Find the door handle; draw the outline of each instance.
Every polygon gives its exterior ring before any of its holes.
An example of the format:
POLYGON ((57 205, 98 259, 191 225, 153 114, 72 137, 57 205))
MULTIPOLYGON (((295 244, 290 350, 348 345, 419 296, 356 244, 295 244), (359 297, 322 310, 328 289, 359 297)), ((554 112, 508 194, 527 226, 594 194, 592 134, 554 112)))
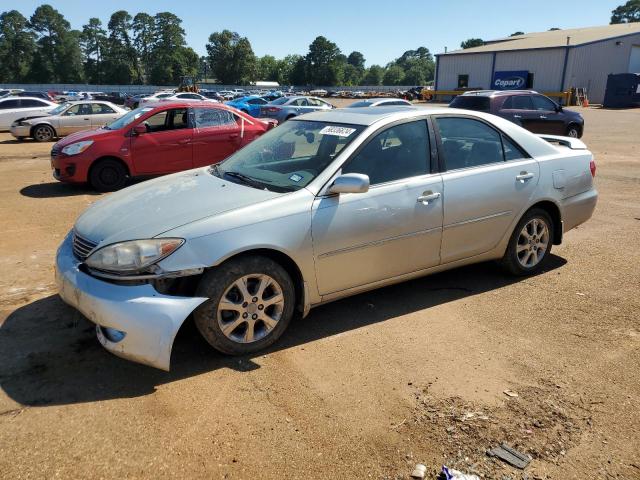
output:
POLYGON ((417 202, 426 205, 428 205, 430 201, 436 200, 436 199, 440 198, 441 194, 438 192, 427 191, 417 198, 417 202))
POLYGON ((518 115, 514 115, 514 118, 518 118, 519 119, 523 117, 519 115, 518 115))
POLYGON ((191 140, 189 139, 184 139, 182 140, 178 140, 178 142, 177 143, 181 145, 187 144, 191 142, 191 140))
POLYGON ((538 117, 541 119, 547 119, 547 116, 541 115, 538 117))
POLYGON ((89 118, 84 118, 84 120, 88 121, 91 119, 89 118))
POLYGON ((516 176, 516 180, 522 183, 523 183, 527 180, 531 179, 534 177, 534 173, 526 172, 521 172, 520 174, 516 176))
POLYGON ((235 133, 237 134, 230 134, 229 137, 230 139, 234 139, 239 137, 239 134, 235 133))

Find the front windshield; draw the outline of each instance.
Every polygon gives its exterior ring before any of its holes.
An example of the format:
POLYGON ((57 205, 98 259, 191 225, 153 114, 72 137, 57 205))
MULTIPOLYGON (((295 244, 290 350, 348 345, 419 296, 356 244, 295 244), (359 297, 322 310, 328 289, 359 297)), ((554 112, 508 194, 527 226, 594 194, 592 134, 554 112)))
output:
POLYGON ((299 190, 307 185, 323 171, 345 147, 361 133, 364 127, 359 125, 341 124, 313 121, 291 120, 265 134, 231 156, 217 167, 212 168, 212 173, 228 180, 270 190, 282 192, 299 190))
POLYGON ((70 106, 72 105, 71 103, 67 102, 64 103, 54 108, 53 110, 49 111, 49 115, 56 116, 54 115, 59 115, 63 112, 70 106))
POLYGON ((137 119, 144 114, 154 109, 154 107, 148 106, 146 107, 140 107, 136 109, 130 111, 121 117, 117 120, 106 126, 104 128, 108 130, 116 130, 125 127, 137 119))

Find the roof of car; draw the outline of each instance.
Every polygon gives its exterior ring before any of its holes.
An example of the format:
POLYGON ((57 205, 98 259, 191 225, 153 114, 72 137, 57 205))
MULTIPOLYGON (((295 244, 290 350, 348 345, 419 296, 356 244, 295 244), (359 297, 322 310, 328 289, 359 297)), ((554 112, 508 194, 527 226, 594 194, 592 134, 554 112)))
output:
POLYGON ((534 90, 478 90, 474 91, 470 91, 464 92, 462 96, 484 96, 488 97, 499 96, 504 96, 522 94, 538 94, 538 92, 534 90))
POLYGON ((305 120, 331 122, 369 126, 381 120, 393 117, 400 119, 427 114, 440 114, 453 113, 448 108, 438 107, 419 107, 397 106, 376 106, 365 108, 344 108, 311 113, 298 117, 292 120, 305 120))
POLYGON ((39 97, 19 96, 10 95, 0 98, 0 101, 9 100, 9 99, 14 100, 18 100, 16 99, 23 100, 37 100, 51 103, 55 103, 50 101, 50 100, 39 97))

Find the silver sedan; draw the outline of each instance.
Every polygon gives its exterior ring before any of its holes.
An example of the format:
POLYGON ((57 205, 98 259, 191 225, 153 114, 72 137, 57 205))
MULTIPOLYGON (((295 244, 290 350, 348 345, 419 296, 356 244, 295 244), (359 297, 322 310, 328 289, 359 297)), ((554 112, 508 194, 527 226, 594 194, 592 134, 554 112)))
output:
POLYGON ((83 213, 58 250, 56 276, 61 297, 96 324, 97 336, 105 348, 122 357, 168 370, 173 341, 180 326, 191 313, 202 336, 216 349, 227 354, 250 354, 270 346, 282 335, 296 312, 303 316, 318 305, 364 291, 472 263, 497 259, 513 275, 529 275, 542 270, 553 246, 561 242, 565 233, 590 218, 598 197, 593 185, 594 158, 579 139, 537 136, 501 118, 471 111, 406 107, 374 107, 312 113, 271 130, 218 165, 179 173, 142 183, 105 197, 83 213))

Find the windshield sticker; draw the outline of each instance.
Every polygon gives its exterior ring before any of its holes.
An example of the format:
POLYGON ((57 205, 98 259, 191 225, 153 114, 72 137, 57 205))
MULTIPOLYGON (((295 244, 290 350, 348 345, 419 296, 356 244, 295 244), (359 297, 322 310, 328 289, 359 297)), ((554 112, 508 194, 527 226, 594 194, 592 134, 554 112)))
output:
POLYGON ((300 175, 294 173, 288 178, 291 180, 295 182, 299 182, 303 177, 300 175))
POLYGON ((353 128, 333 126, 325 126, 319 133, 322 135, 330 135, 342 137, 347 137, 357 130, 353 128))

